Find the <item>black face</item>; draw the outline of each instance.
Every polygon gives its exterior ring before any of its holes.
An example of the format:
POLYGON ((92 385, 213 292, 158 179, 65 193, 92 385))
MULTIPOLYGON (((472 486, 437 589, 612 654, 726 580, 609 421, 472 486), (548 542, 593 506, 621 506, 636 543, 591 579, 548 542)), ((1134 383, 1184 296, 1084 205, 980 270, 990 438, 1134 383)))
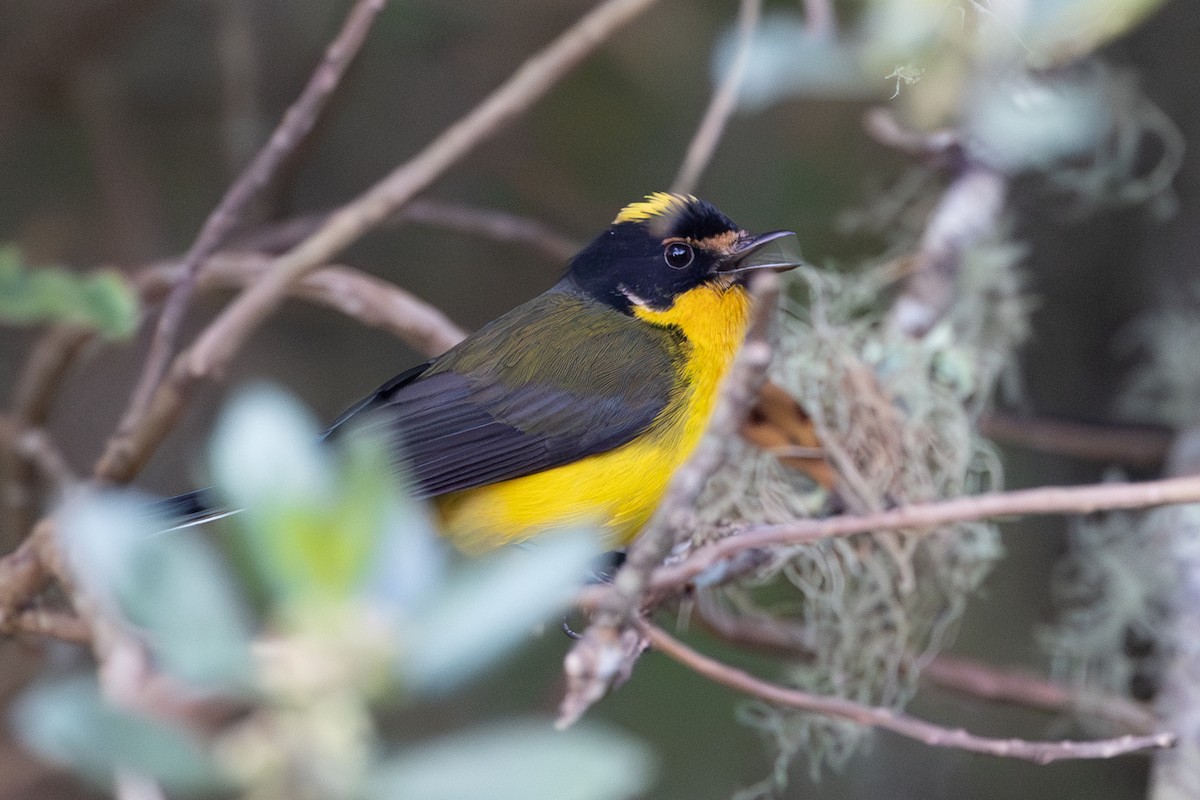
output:
POLYGON ((617 221, 576 255, 568 267, 567 277, 589 295, 629 314, 635 304, 659 310, 669 308, 677 296, 704 283, 720 280, 717 271, 721 258, 743 233, 731 220, 709 203, 691 198, 678 198, 668 201, 635 204, 622 211, 617 221))

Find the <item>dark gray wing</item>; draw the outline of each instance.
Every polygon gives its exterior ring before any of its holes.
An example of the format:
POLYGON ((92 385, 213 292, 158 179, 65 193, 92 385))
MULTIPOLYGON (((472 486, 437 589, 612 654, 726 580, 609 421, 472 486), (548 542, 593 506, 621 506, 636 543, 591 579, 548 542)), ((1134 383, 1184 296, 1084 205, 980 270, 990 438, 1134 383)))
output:
POLYGON ((419 495, 430 496, 472 488, 537 472, 621 446, 649 427, 676 391, 676 366, 688 344, 677 331, 656 327, 566 291, 552 290, 491 323, 443 356, 394 378, 343 416, 330 432, 335 435, 346 426, 364 429, 371 435, 382 432, 393 440, 419 495))

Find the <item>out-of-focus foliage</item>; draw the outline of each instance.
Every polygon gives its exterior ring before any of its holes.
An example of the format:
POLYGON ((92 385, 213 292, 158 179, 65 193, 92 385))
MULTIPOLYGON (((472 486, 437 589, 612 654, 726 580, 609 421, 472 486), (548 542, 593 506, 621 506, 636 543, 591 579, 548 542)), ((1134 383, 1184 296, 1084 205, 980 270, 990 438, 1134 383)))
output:
POLYGON ((139 305, 136 293, 116 271, 102 270, 82 275, 59 268, 48 267, 32 268, 27 265, 16 247, 0 247, 0 323, 30 325, 65 322, 83 325, 110 339, 123 339, 132 335, 139 322, 139 305))
POLYGON ((150 776, 175 792, 235 792, 247 798, 478 798, 483 788, 522 787, 521 797, 617 800, 642 792, 651 777, 652 762, 644 747, 612 729, 585 727, 559 735, 547 721, 502 722, 421 745, 396 748, 382 739, 375 718, 381 704, 429 703, 494 664, 565 603, 597 554, 598 537, 587 531, 563 532, 533 546, 455 566, 420 507, 397 488, 379 448, 352 435, 337 450, 318 444, 316 423, 308 412, 279 391, 259 388, 235 398, 213 438, 211 461, 219 492, 244 508, 227 519, 222 547, 193 528, 166 531, 169 521, 150 517, 146 500, 130 494, 91 493, 74 498, 59 516, 67 553, 101 615, 114 610, 182 692, 202 692, 240 707, 240 714, 211 738, 109 706, 89 677, 43 683, 29 692, 14 714, 17 730, 34 750, 104 783, 121 772, 150 776))

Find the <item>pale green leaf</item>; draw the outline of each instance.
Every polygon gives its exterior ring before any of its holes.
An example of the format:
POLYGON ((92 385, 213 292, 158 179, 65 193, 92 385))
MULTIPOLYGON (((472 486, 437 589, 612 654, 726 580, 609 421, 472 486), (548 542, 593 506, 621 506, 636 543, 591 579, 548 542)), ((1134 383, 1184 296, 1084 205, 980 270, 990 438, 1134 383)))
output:
POLYGON ((60 512, 60 527, 74 571, 99 597, 113 600, 128 621, 139 628, 159 663, 168 671, 188 681, 205 686, 236 687, 248 682, 251 669, 249 647, 251 632, 248 613, 225 566, 194 529, 158 534, 164 524, 148 515, 149 499, 129 493, 91 492, 74 497, 60 512))
POLYGON ((565 732, 556 732, 549 721, 514 720, 442 739, 405 751, 385 764, 377 774, 368 795, 371 800, 539 800, 624 800, 641 794, 648 788, 655 768, 649 750, 626 735, 595 725, 582 725, 565 732))
POLYGON ((430 608, 419 614, 406 633, 406 652, 399 666, 404 683, 418 692, 446 692, 503 656, 531 632, 535 625, 560 612, 583 581, 600 550, 598 538, 593 532, 577 530, 544 536, 525 546, 514 546, 463 568, 441 592, 430 608))
POLYGON ((171 791, 185 793, 211 792, 227 786, 215 763, 198 745, 176 729, 119 711, 105 703, 95 682, 91 679, 78 678, 35 686, 18 699, 12 710, 12 722, 17 735, 31 750, 48 760, 71 768, 99 783, 109 786, 118 770, 153 777, 171 791))
POLYGON ((28 268, 15 247, 2 247, 0 251, 0 321, 15 324, 36 324, 66 322, 83 325, 110 339, 128 338, 136 331, 139 320, 139 306, 136 292, 117 272, 101 271, 81 274, 54 267, 28 268))

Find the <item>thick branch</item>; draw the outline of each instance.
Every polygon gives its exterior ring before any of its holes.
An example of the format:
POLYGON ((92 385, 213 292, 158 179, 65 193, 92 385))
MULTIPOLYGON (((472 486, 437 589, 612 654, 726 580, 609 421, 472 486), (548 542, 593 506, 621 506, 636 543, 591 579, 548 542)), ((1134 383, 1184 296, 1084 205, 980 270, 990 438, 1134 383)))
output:
POLYGON ((888 708, 867 706, 841 698, 816 695, 766 682, 743 671, 704 656, 650 623, 640 620, 636 626, 652 647, 697 673, 715 682, 773 704, 846 720, 890 731, 932 746, 945 747, 998 756, 1028 760, 1042 765, 1061 760, 1107 758, 1143 750, 1170 747, 1176 742, 1172 733, 1159 733, 1146 736, 1124 736, 1111 739, 1086 742, 1070 741, 1030 741, 1018 739, 996 739, 974 735, 961 729, 946 728, 888 708))

